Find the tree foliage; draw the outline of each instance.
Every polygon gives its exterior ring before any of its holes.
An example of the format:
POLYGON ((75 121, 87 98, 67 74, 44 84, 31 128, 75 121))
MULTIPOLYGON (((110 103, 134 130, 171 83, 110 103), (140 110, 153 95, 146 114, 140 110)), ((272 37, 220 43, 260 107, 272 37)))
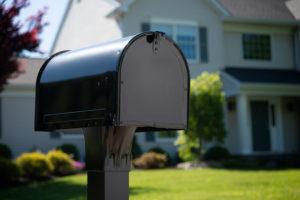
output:
POLYGON ((0 1, 0 91, 3 90, 3 85, 6 84, 9 78, 15 77, 24 71, 20 65, 17 60, 17 56, 25 50, 33 52, 37 52, 37 49, 40 43, 38 36, 41 32, 46 24, 47 23, 43 23, 43 17, 45 13, 46 8, 37 12, 36 14, 31 16, 24 22, 20 22, 17 18, 20 13, 22 9, 26 8, 29 4, 28 0, 13 0, 11 4, 7 5, 6 1, 0 1))
POLYGON ((190 103, 189 124, 189 128, 187 132, 181 133, 176 143, 179 147, 179 154, 183 160, 190 160, 194 158, 199 156, 202 152, 202 146, 203 142, 207 142, 214 141, 222 142, 225 136, 224 117, 223 105, 224 101, 224 96, 222 92, 222 83, 218 74, 216 73, 211 73, 205 72, 192 81, 191 79, 190 103))

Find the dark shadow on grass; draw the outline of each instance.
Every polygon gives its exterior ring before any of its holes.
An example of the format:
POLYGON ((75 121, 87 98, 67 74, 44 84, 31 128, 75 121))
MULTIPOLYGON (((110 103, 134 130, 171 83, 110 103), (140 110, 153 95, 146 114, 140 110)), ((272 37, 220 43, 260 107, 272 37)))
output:
POLYGON ((165 192, 168 190, 163 188, 159 188, 143 187, 130 187, 130 195, 134 196, 137 195, 144 193, 160 192, 165 192))
POLYGON ((8 189, 0 189, 0 199, 3 200, 37 200, 41 199, 46 200, 59 200, 86 199, 86 186, 84 185, 74 184, 67 181, 51 181, 47 182, 34 183, 29 185, 16 187, 8 189))
POLYGON ((278 170, 295 169, 299 169, 300 167, 300 155, 296 154, 290 154, 288 155, 268 155, 262 156, 264 155, 254 156, 233 156, 229 158, 222 161, 214 162, 207 162, 207 165, 212 168, 221 168, 231 170, 252 170, 250 171, 257 170, 268 170, 273 171, 278 170))
MULTIPOLYGON (((0 200, 48 200, 86 200, 86 185, 73 183, 69 180, 53 180, 55 181, 37 182, 26 185, 9 188, 0 188, 0 200)), ((130 195, 133 196, 148 193, 163 192, 167 192, 168 190, 164 188, 140 187, 130 187, 130 195)))

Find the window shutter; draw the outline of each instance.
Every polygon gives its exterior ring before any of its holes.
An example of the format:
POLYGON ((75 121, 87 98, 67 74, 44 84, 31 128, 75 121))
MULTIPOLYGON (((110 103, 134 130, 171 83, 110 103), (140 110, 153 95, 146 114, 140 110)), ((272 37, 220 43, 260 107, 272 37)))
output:
POLYGON ((205 27, 199 27, 199 41, 200 45, 199 43, 200 55, 200 62, 207 63, 208 61, 208 47, 207 32, 207 28, 205 27))
POLYGON ((150 30, 150 23, 142 23, 141 30, 143 32, 151 31, 150 30))
POLYGON ((155 133, 153 132, 145 132, 145 136, 146 142, 154 142, 155 140, 155 133))
POLYGON ((0 96, 0 140, 2 137, 2 115, 3 117, 2 110, 2 99, 0 96))

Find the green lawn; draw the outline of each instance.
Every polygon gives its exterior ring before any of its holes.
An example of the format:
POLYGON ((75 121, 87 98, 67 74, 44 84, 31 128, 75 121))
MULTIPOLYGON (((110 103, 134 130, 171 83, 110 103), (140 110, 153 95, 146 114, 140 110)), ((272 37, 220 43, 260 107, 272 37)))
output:
MULTIPOLYGON (((169 170, 137 171, 130 172, 130 200, 193 200, 204 199, 219 200, 226 199, 231 200, 235 199, 244 200, 251 199, 255 200, 259 199, 266 200, 286 199, 291 200, 300 199, 300 170, 259 171, 245 171, 223 170, 203 169, 183 171, 183 170, 169 170)), ((85 192, 86 176, 82 175, 77 175, 57 179, 52 181, 4 190, 0 190, 0 200, 66 200, 85 199, 85 192)))

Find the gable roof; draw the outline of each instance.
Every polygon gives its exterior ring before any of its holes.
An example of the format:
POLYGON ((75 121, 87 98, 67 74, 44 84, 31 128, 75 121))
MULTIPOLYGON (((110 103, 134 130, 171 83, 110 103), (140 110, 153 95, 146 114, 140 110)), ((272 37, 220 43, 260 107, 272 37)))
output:
POLYGON ((232 77, 241 82, 250 83, 262 83, 283 84, 300 84, 300 72, 295 70, 270 69, 265 69, 245 68, 241 68, 227 67, 223 70, 232 77))
POLYGON ((14 78, 8 80, 8 84, 12 85, 16 85, 25 86, 23 85, 31 86, 35 86, 37 76, 40 69, 45 60, 45 59, 26 58, 18 58, 18 60, 21 64, 25 71, 25 72, 19 75, 18 77, 14 78))
POLYGON ((125 3, 127 0, 114 0, 121 4, 125 3))
MULTIPOLYGON (((204 0, 212 5, 223 14, 223 19, 229 21, 234 21, 237 19, 244 19, 245 21, 254 22, 252 21, 258 22, 263 21, 271 23, 272 22, 284 22, 300 25, 300 0, 204 0)), ((127 12, 128 12, 130 5, 137 0, 114 0, 119 4, 107 17, 118 17, 127 12)))
POLYGON ((229 12, 231 17, 243 18, 248 19, 266 20, 289 21, 297 21, 297 16, 300 12, 300 8, 291 10, 289 4, 296 4, 300 5, 300 0, 218 0, 221 5, 229 12))

